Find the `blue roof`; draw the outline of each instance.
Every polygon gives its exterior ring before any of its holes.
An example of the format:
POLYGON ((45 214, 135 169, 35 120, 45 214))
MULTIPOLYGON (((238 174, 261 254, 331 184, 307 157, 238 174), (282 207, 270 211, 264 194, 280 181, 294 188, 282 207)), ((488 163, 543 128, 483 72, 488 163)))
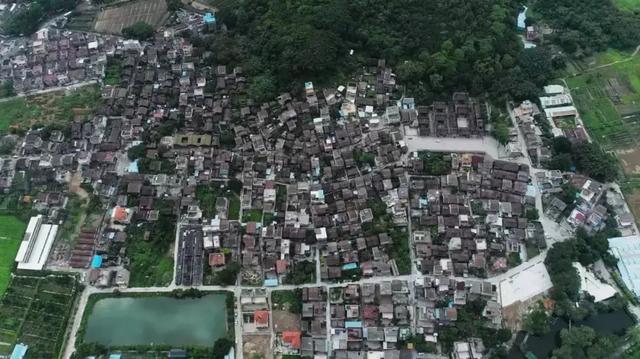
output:
POLYGON ((137 173, 139 172, 138 165, 138 160, 134 160, 136 161, 131 162, 128 167, 127 171, 130 173, 137 173))
POLYGON ((347 263, 349 264, 344 264, 342 267, 343 270, 350 270, 359 268, 357 263, 347 263))
POLYGON ((358 321, 345 321, 345 328, 361 328, 362 326, 362 322, 358 321))
POLYGON ((206 13, 203 17, 203 21, 206 23, 215 23, 216 21, 216 20, 215 16, 211 13, 206 13))
POLYGON ((109 357, 109 359, 120 359, 122 358, 122 354, 111 354, 109 357))
POLYGON ((640 237, 636 235, 632 236, 610 238, 608 239, 610 251, 618 260, 617 266, 623 281, 627 288, 631 291, 638 297, 640 297, 640 237))
POLYGON ((28 347, 28 345, 22 344, 16 344, 11 355, 10 359, 22 359, 25 357, 28 347))
POLYGON ((275 279, 265 279, 264 284, 264 286, 269 287, 273 287, 278 286, 278 280, 274 278, 275 279))
POLYGON ((93 268, 100 268, 102 263, 102 257, 98 255, 94 255, 92 259, 91 266, 93 268))

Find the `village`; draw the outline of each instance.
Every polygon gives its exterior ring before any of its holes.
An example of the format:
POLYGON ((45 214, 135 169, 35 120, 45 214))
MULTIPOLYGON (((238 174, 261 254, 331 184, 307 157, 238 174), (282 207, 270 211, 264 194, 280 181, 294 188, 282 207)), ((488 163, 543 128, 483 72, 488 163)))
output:
MULTIPOLYGON (((69 336, 63 350, 66 359, 82 344, 83 313, 93 294, 165 293, 192 288, 233 293, 233 347, 228 358, 274 358, 289 354, 304 357, 351 359, 404 358, 419 352, 425 358, 475 358, 512 342, 512 333, 523 328, 522 317, 539 301, 546 298, 553 285, 544 263, 548 249, 584 230, 590 236, 611 228, 621 235, 608 241, 616 250, 622 281, 636 296, 640 294, 627 270, 640 255, 623 249, 639 232, 620 187, 569 170, 547 169, 544 165, 555 156, 551 139, 561 137, 573 144, 591 141, 566 86, 546 85, 544 97, 497 108, 462 91, 453 93, 448 100, 419 105, 403 90, 392 67, 383 59, 372 59, 346 82, 330 88, 305 81, 301 93, 284 93, 265 102, 251 98, 246 73, 234 63, 210 65, 210 51, 194 34, 222 31, 213 14, 181 11, 148 42, 48 27, 0 54, 0 80, 11 81, 20 97, 64 90, 66 96, 92 91, 97 107, 74 111, 68 126, 19 124, 6 136, 17 145, 0 157, 0 187, 3 209, 14 205, 30 219, 15 260, 18 270, 58 271, 76 274, 84 286, 70 319, 69 336), (507 143, 499 144, 492 136, 496 112, 510 122, 507 143)), ((581 267, 582 289, 601 303, 623 291, 604 266, 581 267)), ((109 351, 114 359, 124 351, 117 348, 109 351)))

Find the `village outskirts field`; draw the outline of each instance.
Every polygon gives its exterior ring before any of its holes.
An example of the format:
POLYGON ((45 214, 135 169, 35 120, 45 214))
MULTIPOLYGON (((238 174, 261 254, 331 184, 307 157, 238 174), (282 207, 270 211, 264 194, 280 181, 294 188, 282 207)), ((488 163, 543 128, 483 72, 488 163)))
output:
POLYGON ((26 224, 14 216, 6 215, 0 215, 0 297, 4 293, 9 283, 12 268, 14 264, 15 257, 21 242, 23 234, 26 228, 26 224))
MULTIPOLYGON (((611 49, 580 61, 571 62, 562 81, 568 86, 582 120, 592 139, 606 150, 617 155, 624 175, 620 182, 621 188, 625 192, 628 203, 637 220, 640 220, 640 51, 622 52, 611 49)), ((628 4, 635 3, 640 10, 640 0, 620 0, 628 4)))
POLYGON ((26 132, 31 126, 51 126, 58 127, 76 119, 82 119, 89 115, 97 106, 100 100, 100 92, 97 86, 91 85, 68 91, 59 91, 25 97, 16 97, 4 100, 0 104, 0 135, 16 131, 26 132))

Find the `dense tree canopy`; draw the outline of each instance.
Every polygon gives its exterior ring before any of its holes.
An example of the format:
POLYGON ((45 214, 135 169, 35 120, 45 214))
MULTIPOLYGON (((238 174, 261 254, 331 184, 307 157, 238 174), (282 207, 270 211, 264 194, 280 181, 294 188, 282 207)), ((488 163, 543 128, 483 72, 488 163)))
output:
POLYGON ((566 171, 570 170, 575 167, 577 171, 603 182, 611 182, 618 178, 619 172, 615 156, 603 151, 597 144, 585 142, 573 144, 565 137, 561 136, 553 139, 551 145, 553 156, 546 164, 548 168, 566 171))
POLYGON ((577 301, 579 296, 580 284, 580 280, 577 271, 573 266, 573 262, 575 261, 576 253, 575 247, 573 241, 556 242, 548 252, 545 260, 545 264, 554 285, 552 293, 552 297, 557 300, 568 299, 572 301, 577 301))
POLYGON ((573 149, 573 156, 576 167, 578 171, 582 172, 599 181, 608 182, 613 181, 620 175, 615 156, 612 155, 604 151, 596 144, 585 142, 582 143, 575 145, 573 149))
POLYGON ((612 336, 598 336, 592 328, 585 326, 575 326, 568 329, 563 329, 560 334, 561 340, 561 347, 553 351, 553 358, 579 358, 600 359, 611 358, 612 354, 616 352, 619 345, 619 339, 612 336))
POLYGON ((36 0, 24 8, 18 11, 5 20, 3 31, 10 35, 21 35, 19 34, 29 35, 35 32, 43 21, 49 16, 62 13, 70 10, 74 8, 77 2, 76 0, 36 0))
POLYGON ((537 335, 546 335, 550 330, 550 323, 549 317, 546 312, 544 307, 540 301, 533 309, 523 317, 523 329, 532 334, 537 335))
POLYGON ((278 89, 290 89, 302 80, 328 81, 365 63, 367 59, 382 58, 394 65, 400 78, 420 100, 443 96, 455 90, 467 90, 475 94, 501 95, 511 91, 529 95, 547 78, 545 72, 551 65, 551 57, 539 50, 530 50, 535 56, 522 56, 522 45, 516 35, 515 20, 519 3, 511 0, 463 0, 390 2, 383 0, 303 0, 294 2, 274 0, 226 2, 219 12, 219 19, 231 29, 224 38, 215 40, 221 50, 213 55, 218 61, 234 59, 242 62, 247 71, 254 74, 271 73, 278 89))
POLYGON ((567 52, 577 57, 587 56, 596 51, 602 51, 610 47, 621 49, 630 49, 640 44, 640 14, 620 11, 610 0, 585 0, 581 1, 569 0, 536 0, 534 4, 535 12, 540 15, 555 31, 551 38, 567 52))
POLYGON ((140 21, 126 28, 122 29, 122 35, 128 38, 136 39, 141 41, 146 40, 152 37, 154 33, 154 30, 152 26, 145 22, 140 21))

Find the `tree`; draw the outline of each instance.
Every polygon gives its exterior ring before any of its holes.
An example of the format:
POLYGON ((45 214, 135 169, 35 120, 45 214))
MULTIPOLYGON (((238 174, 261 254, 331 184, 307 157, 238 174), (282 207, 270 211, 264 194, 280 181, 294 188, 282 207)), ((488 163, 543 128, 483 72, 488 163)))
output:
POLYGON ((241 191, 243 186, 243 183, 239 180, 235 178, 233 178, 229 180, 227 184, 228 188, 233 192, 237 194, 240 194, 241 191))
POLYGON ((144 143, 141 143, 130 148, 127 153, 130 160, 133 161, 137 159, 142 158, 145 156, 146 147, 145 147, 144 143))
POLYGON ((1 138, 0 139, 0 155, 7 155, 12 153, 17 143, 16 139, 12 136, 5 136, 1 138))
POLYGON ((283 284, 293 284, 297 285, 307 283, 313 283, 315 280, 315 274, 316 268, 314 262, 305 261, 301 261, 294 264, 293 268, 291 268, 289 272, 284 279, 283 284))
POLYGON ((231 63, 220 59, 225 57, 232 58, 251 74, 272 73, 278 91, 290 91, 302 81, 326 82, 329 77, 349 72, 366 64, 364 58, 383 58, 396 69, 400 80, 418 99, 426 101, 447 95, 455 90, 466 89, 474 95, 489 93, 491 97, 504 96, 514 90, 526 95, 536 94, 535 82, 541 82, 549 76, 544 74, 550 63, 541 49, 534 61, 527 62, 529 56, 520 56, 523 50, 512 23, 517 11, 517 3, 506 1, 476 0, 457 7, 446 1, 420 2, 391 2, 383 0, 335 0, 323 1, 321 7, 317 2, 306 0, 287 2, 276 0, 265 0, 257 2, 239 1, 225 2, 216 17, 231 30, 226 34, 216 35, 216 50, 211 50, 219 63, 231 63), (526 79, 532 72, 536 76, 530 81, 526 79))
POLYGON ((573 153, 573 157, 577 170, 584 173, 597 180, 603 182, 611 182, 618 178, 619 172, 616 158, 612 155, 602 150, 598 145, 584 141, 574 146, 573 153))
POLYGON ((526 210, 526 218, 531 221, 535 221, 539 219, 539 213, 537 208, 530 208, 526 210))
POLYGON ((562 191, 560 194, 559 198, 564 202, 568 204, 572 204, 576 199, 577 193, 579 192, 578 189, 569 183, 566 183, 561 186, 562 191))
POLYGON ((533 82, 538 87, 545 85, 549 79, 552 72, 552 55, 549 50, 545 47, 540 46, 540 47, 531 48, 523 50, 523 51, 518 58, 518 65, 521 69, 525 78, 526 78, 533 82))
POLYGON ((564 136, 557 136, 559 137, 554 137, 552 140, 551 146, 554 153, 559 154, 564 154, 562 153, 571 154, 572 152, 572 144, 568 138, 564 136))
POLYGON ((549 332, 550 328, 549 322, 549 318, 545 310, 543 305, 539 301, 536 305, 533 310, 526 314, 523 319, 523 329, 534 335, 543 336, 549 332))
POLYGON ((563 300, 568 299, 574 302, 578 300, 580 287, 580 280, 577 271, 573 266, 573 261, 576 256, 576 252, 573 241, 556 242, 547 253, 545 263, 553 284, 552 297, 557 300, 563 300))
POLYGON ((230 349, 234 346, 234 342, 228 338, 224 337, 223 338, 219 338, 215 343, 213 349, 213 359, 221 359, 223 358, 229 353, 230 349))
POLYGON ((507 257, 508 266, 511 268, 520 265, 522 262, 519 253, 510 253, 507 257))
POLYGON ((574 326, 569 329, 563 329, 560 334, 561 342, 561 346, 553 351, 553 358, 579 358, 600 359, 611 358, 613 353, 616 353, 620 340, 612 336, 598 336, 592 328, 584 326, 574 326))
POLYGON ((152 37, 154 33, 153 27, 149 24, 142 21, 140 21, 128 27, 122 28, 122 35, 128 38, 136 39, 141 41, 146 40, 152 37))
POLYGON ((233 285, 236 283, 238 274, 240 270, 240 265, 235 262, 231 262, 226 265, 226 267, 219 271, 215 275, 216 282, 220 285, 233 285))
POLYGON ((250 96, 256 101, 261 102, 265 102, 271 100, 275 98, 277 93, 276 79, 269 73, 265 73, 259 75, 254 78, 249 87, 248 91, 250 96))
POLYGON ((173 12, 174 12, 182 8, 182 4, 180 0, 167 0, 167 7, 168 11, 173 12))
POLYGON ((3 98, 16 96, 16 93, 14 89, 14 85, 13 80, 4 80, 0 85, 0 98, 3 98))
POLYGON ((37 31, 40 25, 47 17, 73 9, 78 1, 75 0, 36 0, 29 5, 18 10, 8 17, 3 25, 3 31, 10 35, 23 35, 27 36, 37 31))
POLYGON ((571 154, 567 153, 558 153, 560 154, 555 154, 550 158, 546 164, 546 167, 553 170, 568 171, 572 169, 573 165, 573 160, 571 154))
POLYGON ((500 121, 495 124, 494 127, 493 131, 493 135, 500 144, 504 146, 505 145, 509 142, 510 136, 510 130, 508 126, 504 121, 500 121))

